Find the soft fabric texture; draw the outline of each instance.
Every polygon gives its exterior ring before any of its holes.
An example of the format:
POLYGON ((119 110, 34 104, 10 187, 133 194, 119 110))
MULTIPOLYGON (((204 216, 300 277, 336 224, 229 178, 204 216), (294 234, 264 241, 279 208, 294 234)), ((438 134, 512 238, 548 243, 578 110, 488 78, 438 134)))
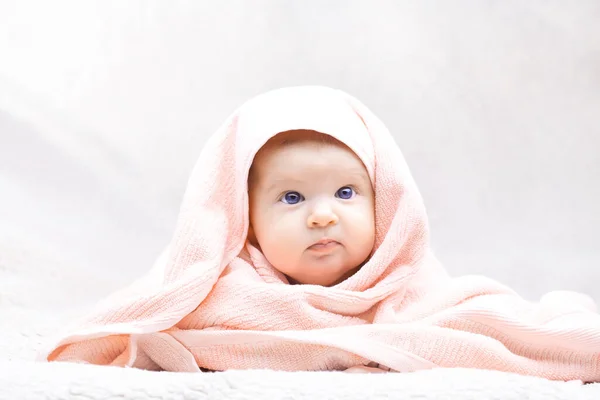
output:
POLYGON ((585 295, 568 292, 551 292, 536 303, 527 302, 507 287, 484 277, 449 278, 430 248, 428 223, 424 204, 401 153, 385 125, 357 100, 341 91, 320 87, 298 87, 276 90, 254 98, 235 111, 206 144, 190 177, 173 240, 152 271, 144 278, 101 303, 93 314, 69 329, 41 358, 51 361, 69 361, 173 371, 187 371, 265 368, 290 371, 307 370, 341 370, 357 365, 376 365, 399 373, 438 367, 459 367, 491 369, 560 380, 600 381, 600 319, 593 302, 585 295), (246 239, 248 228, 247 172, 258 149, 276 133, 303 128, 329 134, 347 145, 362 159, 374 184, 376 205, 376 247, 372 257, 356 274, 336 286, 290 285, 246 239))

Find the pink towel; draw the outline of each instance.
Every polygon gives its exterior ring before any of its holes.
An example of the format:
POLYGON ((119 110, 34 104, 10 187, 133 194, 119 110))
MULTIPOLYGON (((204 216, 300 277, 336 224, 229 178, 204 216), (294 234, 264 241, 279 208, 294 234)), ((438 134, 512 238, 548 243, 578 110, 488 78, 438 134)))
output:
POLYGON ((600 381, 600 318, 590 297, 572 292, 550 292, 535 304, 524 300, 512 290, 488 278, 477 276, 450 278, 430 249, 428 221, 423 201, 401 153, 385 125, 358 100, 338 90, 321 87, 296 87, 276 90, 253 98, 233 113, 206 144, 190 177, 173 239, 154 269, 144 278, 100 304, 97 311, 73 327, 42 356, 46 360, 125 366, 157 370, 187 371, 265 368, 283 370, 340 370, 359 365, 374 365, 400 372, 439 367, 462 367, 500 370, 560 380, 600 381), (356 274, 334 286, 292 285, 246 240, 249 226, 247 183, 248 173, 255 154, 267 140, 282 131, 305 129, 329 134, 349 146, 365 164, 374 186, 376 222, 375 250, 371 258, 356 274))

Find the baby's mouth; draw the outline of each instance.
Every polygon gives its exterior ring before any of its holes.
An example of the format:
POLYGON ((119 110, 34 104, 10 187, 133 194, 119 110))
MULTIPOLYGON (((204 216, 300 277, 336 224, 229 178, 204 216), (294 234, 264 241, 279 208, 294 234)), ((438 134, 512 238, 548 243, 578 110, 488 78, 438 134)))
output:
POLYGON ((323 238, 309 247, 308 246, 308 250, 314 251, 317 252, 328 252, 342 245, 340 243, 332 239, 327 238, 323 238))

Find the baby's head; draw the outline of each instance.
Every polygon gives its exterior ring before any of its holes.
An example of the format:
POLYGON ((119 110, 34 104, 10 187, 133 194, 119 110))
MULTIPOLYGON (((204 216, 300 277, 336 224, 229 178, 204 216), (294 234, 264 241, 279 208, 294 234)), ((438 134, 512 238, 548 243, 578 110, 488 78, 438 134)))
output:
POLYGON ((334 285, 354 274, 371 255, 375 239, 375 206, 374 193, 368 173, 362 162, 347 146, 330 136, 313 131, 298 130, 280 133, 267 142, 255 156, 249 175, 250 223, 249 241, 259 248, 273 267, 287 276, 292 283, 311 284, 326 286, 334 285))

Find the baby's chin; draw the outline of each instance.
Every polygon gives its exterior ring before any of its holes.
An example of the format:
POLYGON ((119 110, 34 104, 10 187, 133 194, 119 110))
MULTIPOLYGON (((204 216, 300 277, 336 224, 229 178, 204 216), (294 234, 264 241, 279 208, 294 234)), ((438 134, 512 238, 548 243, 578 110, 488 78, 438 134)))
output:
POLYGON ((328 273, 330 272, 325 270, 322 272, 316 272, 312 274, 301 275, 301 274, 286 275, 290 284, 309 284, 330 287, 342 282, 350 277, 360 270, 361 266, 359 266, 348 268, 343 268, 342 270, 335 273, 328 273))

